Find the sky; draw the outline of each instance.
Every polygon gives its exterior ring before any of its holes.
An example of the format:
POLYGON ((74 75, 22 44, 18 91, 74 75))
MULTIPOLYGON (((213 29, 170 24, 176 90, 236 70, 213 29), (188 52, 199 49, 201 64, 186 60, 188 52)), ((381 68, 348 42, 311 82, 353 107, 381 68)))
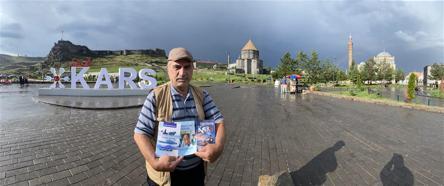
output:
POLYGON ((290 52, 293 57, 300 51, 307 53, 316 51, 323 60, 329 60, 345 70, 347 63, 347 43, 350 33, 353 39, 353 57, 356 62, 364 61, 384 51, 395 56, 395 64, 406 72, 421 71, 425 65, 436 63, 444 63, 444 1, 288 1, 237 1, 233 0, 185 1, 99 0, 67 0, 63 1, 51 0, 0 0, 0 53, 33 56, 46 56, 55 42, 62 38, 76 44, 85 45, 94 50, 102 50, 162 48, 168 52, 173 47, 187 47, 196 59, 227 62, 227 53, 230 53, 232 62, 239 56, 241 49, 250 38, 259 50, 265 66, 275 67, 286 52, 290 52))

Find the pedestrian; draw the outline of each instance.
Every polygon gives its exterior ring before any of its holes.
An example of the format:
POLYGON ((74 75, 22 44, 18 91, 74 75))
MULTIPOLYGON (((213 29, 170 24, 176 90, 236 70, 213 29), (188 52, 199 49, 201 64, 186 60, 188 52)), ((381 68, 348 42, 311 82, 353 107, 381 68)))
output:
POLYGON ((223 150, 225 138, 223 116, 213 101, 208 92, 198 87, 192 86, 190 83, 193 73, 193 58, 190 52, 184 48, 174 48, 169 53, 168 57, 167 70, 170 81, 163 85, 157 87, 149 93, 140 113, 134 132, 134 139, 139 149, 145 160, 148 177, 147 178, 148 185, 204 185, 205 173, 205 167, 207 162, 214 162, 221 154, 223 150), (157 158, 155 155, 155 148, 158 125, 160 121, 171 122, 188 120, 213 120, 216 124, 216 144, 208 144, 192 155, 181 157, 162 156, 157 158))
POLYGON ((285 76, 284 76, 281 81, 281 93, 286 93, 287 91, 287 80, 285 76))
POLYGON ((19 81, 20 87, 24 87, 25 81, 24 82, 24 77, 23 76, 19 76, 19 81))

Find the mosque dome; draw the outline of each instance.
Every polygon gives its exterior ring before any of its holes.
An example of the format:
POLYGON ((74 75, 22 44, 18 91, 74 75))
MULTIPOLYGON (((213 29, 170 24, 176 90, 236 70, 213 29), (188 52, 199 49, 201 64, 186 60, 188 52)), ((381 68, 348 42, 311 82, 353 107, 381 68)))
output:
POLYGON ((393 56, 389 53, 385 51, 380 53, 376 56, 379 57, 391 57, 393 56))
POLYGON ((251 38, 244 46, 242 49, 242 51, 247 50, 251 50, 258 51, 258 50, 255 46, 253 42, 252 43, 251 38))

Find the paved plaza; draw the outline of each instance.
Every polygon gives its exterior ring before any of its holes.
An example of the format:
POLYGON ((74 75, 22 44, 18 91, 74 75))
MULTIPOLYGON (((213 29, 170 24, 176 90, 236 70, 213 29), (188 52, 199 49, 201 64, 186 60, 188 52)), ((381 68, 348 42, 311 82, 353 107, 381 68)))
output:
MULTIPOLYGON (((224 115, 227 129, 227 140, 224 152, 217 162, 210 164, 206 181, 207 185, 257 185, 258 177, 265 174, 269 175, 283 171, 288 171, 298 185, 444 185, 444 114, 370 104, 313 95, 281 95, 273 88, 253 87, 229 88, 218 86, 207 88, 224 115)), ((62 107, 33 102, 31 93, 25 91, 20 93, 10 93, 0 94, 1 104, 12 100, 15 104, 2 104, 0 126, 0 185, 66 185, 70 184, 85 185, 144 185, 146 180, 144 162, 133 140, 133 131, 140 108, 104 110, 87 110, 62 107)))

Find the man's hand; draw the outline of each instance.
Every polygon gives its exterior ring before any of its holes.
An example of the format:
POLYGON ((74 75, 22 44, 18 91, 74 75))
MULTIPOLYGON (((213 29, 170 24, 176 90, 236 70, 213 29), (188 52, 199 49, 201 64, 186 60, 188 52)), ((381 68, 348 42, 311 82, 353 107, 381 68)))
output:
POLYGON ((175 158, 177 157, 167 156, 161 156, 161 157, 155 160, 151 165, 155 170, 160 171, 166 171, 170 172, 174 171, 174 170, 178 164, 182 161, 183 157, 175 158))
POLYGON ((216 123, 216 143, 214 144, 207 144, 203 147, 197 152, 194 154, 197 156, 203 159, 203 160, 211 163, 217 160, 217 159, 222 153, 224 148, 225 136, 225 128, 223 122, 219 123, 216 123))
POLYGON ((183 158, 181 157, 178 158, 174 157, 166 156, 162 156, 159 158, 155 158, 154 140, 150 139, 150 137, 146 135, 142 134, 135 133, 134 135, 134 139, 140 151, 144 157, 146 161, 150 164, 152 168, 158 171, 173 171, 177 165, 181 162, 183 158))
POLYGON ((206 146, 202 147, 199 151, 195 153, 195 155, 203 159, 203 160, 211 163, 217 160, 218 157, 220 156, 221 152, 220 148, 215 144, 207 144, 206 146))

